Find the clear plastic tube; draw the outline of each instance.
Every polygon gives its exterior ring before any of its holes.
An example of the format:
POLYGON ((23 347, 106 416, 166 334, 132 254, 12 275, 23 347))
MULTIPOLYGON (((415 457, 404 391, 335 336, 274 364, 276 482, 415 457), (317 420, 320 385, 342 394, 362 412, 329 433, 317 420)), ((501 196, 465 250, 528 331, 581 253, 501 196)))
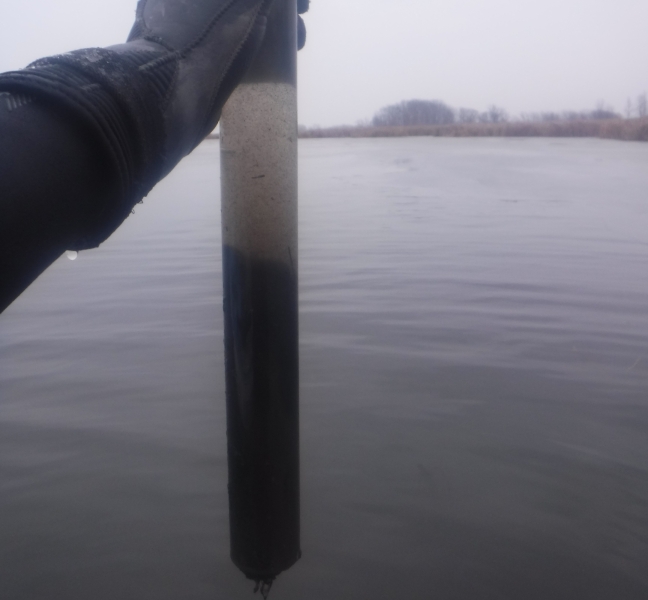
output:
POLYGON ((236 89, 223 110, 221 125, 221 160, 223 263, 231 557, 246 576, 268 587, 277 574, 295 564, 300 555, 299 490, 297 244, 297 193, 296 0, 275 0, 263 44, 245 81, 236 89))

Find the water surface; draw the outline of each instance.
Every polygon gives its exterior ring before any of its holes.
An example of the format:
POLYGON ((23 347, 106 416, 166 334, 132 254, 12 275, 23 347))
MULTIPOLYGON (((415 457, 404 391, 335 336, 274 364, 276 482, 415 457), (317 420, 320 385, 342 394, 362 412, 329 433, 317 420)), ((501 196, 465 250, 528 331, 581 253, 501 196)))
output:
MULTIPOLYGON (((377 598, 644 599, 648 594, 648 244, 648 145, 599 140, 402 138, 369 140, 302 140, 300 148, 300 240, 302 455, 302 560, 276 582, 272 595, 279 599, 377 598)), ((63 257, 0 317, 0 578, 3 598, 177 599, 250 598, 252 588, 229 562, 217 142, 207 141, 164 180, 106 244, 71 261, 63 257)))

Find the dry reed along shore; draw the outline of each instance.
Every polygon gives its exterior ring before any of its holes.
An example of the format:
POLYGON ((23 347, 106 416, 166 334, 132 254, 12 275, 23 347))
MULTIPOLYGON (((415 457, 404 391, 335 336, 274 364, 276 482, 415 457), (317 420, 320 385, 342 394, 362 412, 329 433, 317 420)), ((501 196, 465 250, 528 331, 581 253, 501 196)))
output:
POLYGON ((510 121, 498 123, 458 123, 443 125, 387 126, 341 126, 326 128, 301 128, 299 134, 301 138, 384 137, 422 136, 451 137, 588 137, 635 141, 648 141, 648 117, 628 119, 619 118, 599 120, 594 119, 567 121, 541 122, 510 121))

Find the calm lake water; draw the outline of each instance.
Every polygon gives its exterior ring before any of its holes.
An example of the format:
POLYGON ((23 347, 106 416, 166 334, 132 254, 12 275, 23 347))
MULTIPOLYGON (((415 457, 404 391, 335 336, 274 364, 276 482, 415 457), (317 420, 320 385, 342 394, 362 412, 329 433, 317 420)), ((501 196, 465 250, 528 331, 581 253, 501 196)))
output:
MULTIPOLYGON (((404 138, 367 140, 303 140, 300 147, 300 231, 302 483, 302 559, 275 582, 271 599, 647 599, 648 593, 648 144, 593 140, 404 138)), ((220 238, 218 142, 207 141, 160 185, 101 249, 81 253, 76 261, 60 259, 0 317, 0 596, 4 599, 134 600, 253 599, 252 586, 229 561, 220 238)))

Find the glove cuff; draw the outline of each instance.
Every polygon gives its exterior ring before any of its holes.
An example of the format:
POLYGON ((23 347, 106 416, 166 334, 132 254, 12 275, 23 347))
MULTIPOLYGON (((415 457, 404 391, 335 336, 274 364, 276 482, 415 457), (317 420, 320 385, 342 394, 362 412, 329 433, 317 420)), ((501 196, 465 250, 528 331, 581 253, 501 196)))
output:
POLYGON ((87 222, 76 243, 76 250, 95 247, 102 243, 130 213, 134 205, 144 197, 163 175, 164 122, 163 114, 177 69, 177 60, 172 53, 152 47, 136 47, 127 52, 116 52, 108 49, 91 48, 37 60, 25 69, 0 75, 0 91, 27 96, 69 114, 70 118, 87 130, 98 144, 106 158, 108 167, 114 173, 119 193, 109 204, 89 211, 93 215, 92 222, 87 222))

